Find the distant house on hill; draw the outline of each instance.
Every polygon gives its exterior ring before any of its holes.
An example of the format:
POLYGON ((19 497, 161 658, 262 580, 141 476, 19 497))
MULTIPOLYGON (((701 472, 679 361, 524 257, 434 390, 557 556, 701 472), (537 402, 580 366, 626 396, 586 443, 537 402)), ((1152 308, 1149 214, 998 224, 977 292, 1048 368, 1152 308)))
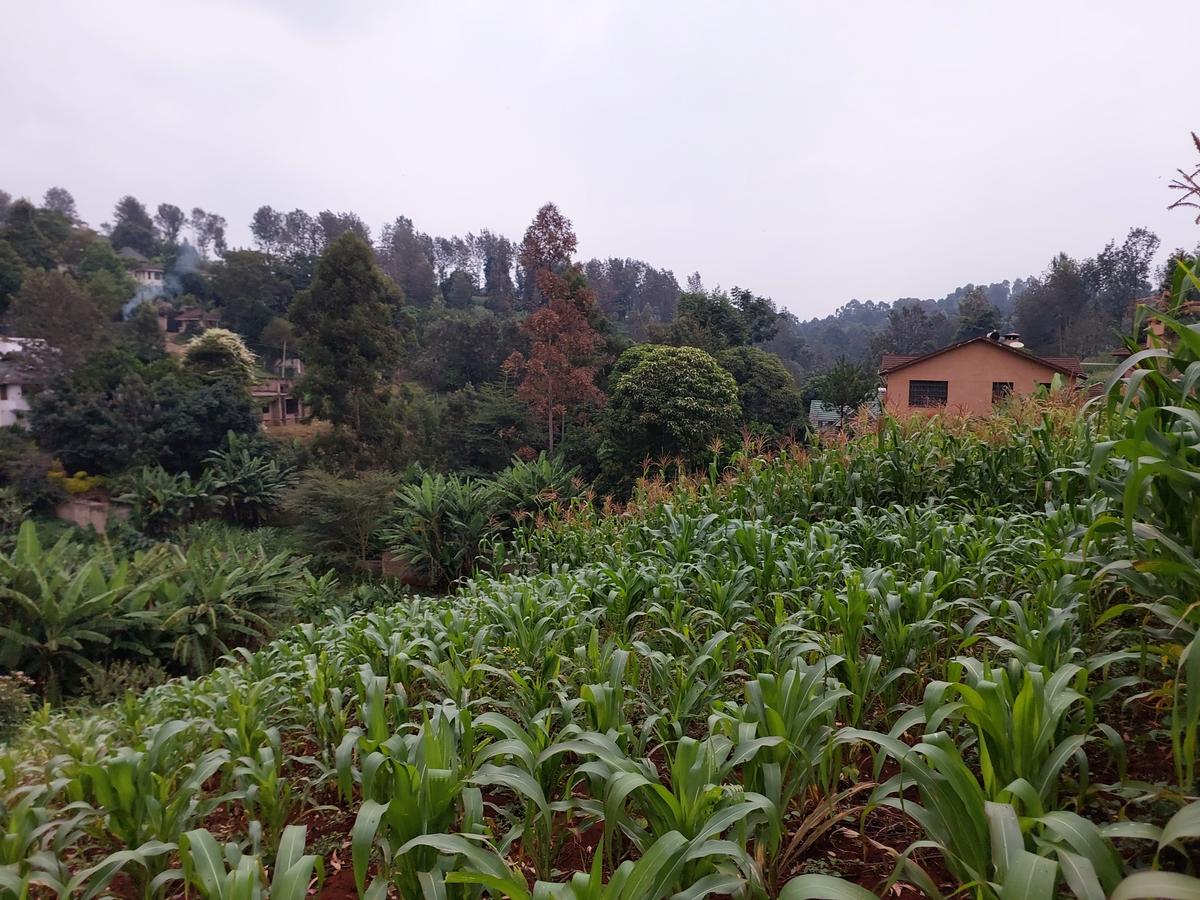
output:
POLYGON ((1084 372, 1077 357, 1040 357, 1026 350, 1016 334, 1002 336, 994 333, 961 341, 923 355, 907 356, 884 354, 879 372, 884 384, 883 399, 886 409, 893 413, 929 410, 945 410, 971 415, 988 416, 995 405, 1011 396, 1025 396, 1053 383, 1055 376, 1061 376, 1071 386, 1081 385, 1084 372))
MULTIPOLYGON (((808 414, 809 421, 813 428, 820 430, 840 428, 846 422, 858 413, 852 413, 848 416, 843 416, 839 407, 814 398, 810 403, 808 414)), ((869 419, 874 420, 878 417, 880 410, 880 404, 876 399, 865 402, 859 409, 860 413, 864 408, 869 419)))
POLYGON ((36 357, 48 349, 45 343, 39 340, 16 337, 0 336, 0 427, 22 424, 29 407, 27 391, 41 382, 37 375, 36 357))
POLYGON ((304 369, 302 361, 293 357, 283 361, 279 368, 285 374, 281 377, 272 377, 260 380, 251 389, 252 398, 259 406, 262 417, 261 423, 263 427, 268 429, 281 426, 300 424, 307 414, 302 398, 295 390, 294 377, 302 376, 304 369))
POLYGON ((130 272, 140 288, 152 289, 161 293, 164 288, 164 269, 160 266, 148 262, 136 265, 130 272))
POLYGON ((219 312, 195 306, 190 306, 177 309, 169 303, 161 302, 157 307, 160 328, 167 334, 197 334, 220 325, 220 316, 219 312))
POLYGON ((151 302, 166 294, 165 270, 160 266, 151 262, 142 254, 131 248, 125 247, 120 250, 118 254, 126 264, 135 284, 134 294, 123 306, 123 316, 128 319, 140 305, 151 302))

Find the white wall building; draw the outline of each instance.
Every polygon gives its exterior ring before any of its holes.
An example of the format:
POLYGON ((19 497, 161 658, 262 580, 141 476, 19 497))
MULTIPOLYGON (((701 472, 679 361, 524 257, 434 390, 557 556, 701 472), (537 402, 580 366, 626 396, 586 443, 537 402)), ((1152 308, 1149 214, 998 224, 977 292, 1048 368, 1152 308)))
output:
POLYGON ((21 423, 29 408, 21 384, 14 380, 12 376, 2 370, 6 367, 0 363, 0 427, 7 427, 21 423))
POLYGON ((35 340, 16 337, 0 336, 0 427, 7 427, 21 423, 29 408, 25 388, 29 380, 29 375, 15 358, 24 352, 35 340))

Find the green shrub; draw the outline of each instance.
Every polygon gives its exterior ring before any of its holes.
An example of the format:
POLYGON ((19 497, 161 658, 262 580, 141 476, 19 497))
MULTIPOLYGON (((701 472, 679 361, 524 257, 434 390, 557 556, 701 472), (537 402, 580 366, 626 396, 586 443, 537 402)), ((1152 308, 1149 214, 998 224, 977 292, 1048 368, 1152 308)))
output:
POLYGON ((171 675, 156 662, 141 663, 130 660, 119 660, 90 671, 85 678, 82 695, 100 704, 120 700, 128 693, 140 694, 152 687, 163 684, 171 675))
POLYGON ((23 521, 28 517, 30 510, 28 505, 23 500, 14 486, 0 487, 0 549, 9 549, 16 540, 16 535, 23 521))
POLYGON ((285 496, 284 503, 298 545, 322 567, 330 566, 344 572, 362 569, 367 561, 378 556, 381 551, 378 534, 392 509, 394 492, 400 479, 391 473, 371 472, 356 478, 343 479, 318 470, 310 470, 304 474, 298 485, 285 496))
POLYGON ((211 493, 230 519, 248 525, 257 525, 265 521, 280 504, 287 489, 295 485, 297 478, 294 470, 280 464, 273 458, 253 452, 249 441, 232 432, 228 436, 227 447, 213 452, 206 461, 204 473, 211 481, 211 493))
POLYGON ((496 534, 498 527, 495 518, 498 507, 496 489, 491 483, 441 474, 425 474, 419 483, 404 486, 395 492, 395 506, 392 518, 381 534, 385 547, 398 559, 410 566, 419 577, 431 585, 447 585, 471 573, 485 549, 485 544, 496 534))
POLYGON ((20 671, 0 675, 0 741, 5 740, 25 721, 33 707, 33 697, 34 681, 20 671))

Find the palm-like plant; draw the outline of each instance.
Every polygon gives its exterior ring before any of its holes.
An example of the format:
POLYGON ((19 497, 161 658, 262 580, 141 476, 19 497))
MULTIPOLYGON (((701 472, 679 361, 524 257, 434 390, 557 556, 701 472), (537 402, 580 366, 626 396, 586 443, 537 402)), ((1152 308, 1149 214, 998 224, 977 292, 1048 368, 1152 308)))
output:
POLYGON ((567 467, 560 457, 542 454, 530 461, 514 458, 509 466, 497 475, 494 482, 495 498, 499 513, 510 525, 517 525, 528 519, 537 519, 567 508, 580 492, 577 469, 567 467))
POLYGON ((396 504, 392 522, 381 531, 384 543, 393 554, 435 586, 451 583, 470 573, 483 552, 483 545, 496 530, 494 491, 490 486, 473 480, 438 474, 425 474, 418 483, 403 486, 395 493, 396 504))
POLYGON ((295 485, 298 479, 294 469, 282 465, 275 459, 254 453, 250 447, 234 433, 230 433, 227 447, 210 454, 205 466, 205 473, 211 480, 210 493, 228 513, 233 520, 251 525, 257 525, 264 521, 281 502, 287 490, 295 485))

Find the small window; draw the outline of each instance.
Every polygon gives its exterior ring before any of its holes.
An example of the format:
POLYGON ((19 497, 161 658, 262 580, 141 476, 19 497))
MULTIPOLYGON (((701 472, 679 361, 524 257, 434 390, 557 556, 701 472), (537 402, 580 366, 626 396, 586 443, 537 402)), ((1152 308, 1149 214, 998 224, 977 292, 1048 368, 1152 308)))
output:
POLYGON ((6 401, 9 399, 8 394, 8 384, 0 384, 0 401, 6 401))
POLYGON ((910 407, 922 407, 943 406, 947 404, 948 386, 948 381, 914 380, 909 382, 909 396, 908 403, 910 407))
POLYGON ((1013 394, 1013 382, 992 382, 992 402, 995 404, 1001 403, 1008 399, 1013 394))
POLYGON ((1048 393, 1052 390, 1052 383, 1039 383, 1039 387, 1043 389, 1048 393))

